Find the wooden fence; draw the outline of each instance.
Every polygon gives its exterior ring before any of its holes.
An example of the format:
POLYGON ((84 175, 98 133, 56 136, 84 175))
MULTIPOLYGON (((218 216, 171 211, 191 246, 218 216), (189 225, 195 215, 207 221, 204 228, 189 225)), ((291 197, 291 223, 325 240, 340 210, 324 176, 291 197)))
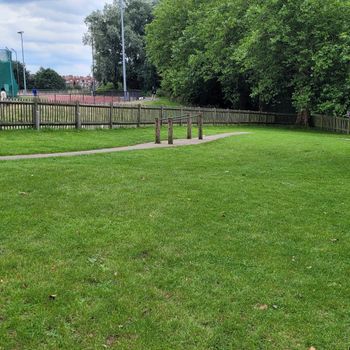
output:
POLYGON ((224 109, 202 108, 159 107, 135 105, 99 105, 63 103, 51 103, 43 101, 8 101, 4 102, 0 102, 0 129, 23 128, 34 128, 39 129, 43 127, 58 128, 94 128, 98 127, 107 128, 133 126, 153 125, 156 117, 162 120, 169 118, 174 118, 185 114, 192 115, 203 114, 203 124, 219 125, 242 124, 262 124, 293 125, 296 120, 296 116, 292 114, 285 114, 249 111, 245 111, 224 109))
POLYGON ((322 115, 315 114, 313 115, 312 116, 312 125, 316 128, 321 130, 337 132, 338 133, 343 133, 350 134, 350 118, 346 117, 333 117, 322 115))

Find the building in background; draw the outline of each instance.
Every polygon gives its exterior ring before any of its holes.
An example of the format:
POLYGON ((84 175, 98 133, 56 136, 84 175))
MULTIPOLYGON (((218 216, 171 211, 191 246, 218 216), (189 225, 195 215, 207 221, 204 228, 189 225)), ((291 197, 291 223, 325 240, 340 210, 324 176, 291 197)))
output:
POLYGON ((65 80, 67 88, 80 89, 87 89, 92 90, 95 83, 95 87, 96 85, 96 81, 90 76, 79 76, 67 75, 62 77, 65 79, 65 80))

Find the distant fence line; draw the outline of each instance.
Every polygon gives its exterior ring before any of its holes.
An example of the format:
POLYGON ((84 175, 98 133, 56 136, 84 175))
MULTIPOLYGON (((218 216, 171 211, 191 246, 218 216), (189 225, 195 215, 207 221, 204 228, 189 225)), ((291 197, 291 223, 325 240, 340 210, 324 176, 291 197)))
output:
MULTIPOLYGON (((194 115, 203 114, 203 124, 216 125, 247 124, 266 125, 294 125, 297 118, 295 114, 272 113, 268 112, 250 111, 210 108, 180 107, 162 107, 135 105, 116 105, 112 103, 108 105, 100 105, 73 103, 54 103, 39 100, 35 101, 10 101, 0 102, 0 129, 34 128, 39 129, 43 127, 60 128, 94 128, 98 127, 109 128, 126 126, 135 127, 154 124, 155 118, 165 119, 178 117, 185 114, 194 115)), ((346 133, 350 133, 350 123, 349 118, 339 118, 326 116, 312 115, 312 124, 318 129, 346 133)))
POLYGON ((341 133, 350 134, 350 117, 331 117, 324 115, 314 114, 311 118, 312 123, 313 127, 314 127, 321 130, 329 131, 333 131, 339 133, 341 133))
MULTIPOLYGON (((132 91, 128 92, 126 100, 124 97, 124 94, 119 92, 107 92, 102 94, 98 93, 92 94, 91 92, 77 91, 72 92, 70 91, 46 91, 42 90, 37 94, 41 101, 52 103, 74 103, 78 102, 84 104, 96 104, 100 105, 104 104, 107 105, 111 103, 117 103, 138 101, 142 95, 141 91, 132 91)), ((13 101, 32 101, 35 97, 31 94, 21 94, 21 95, 13 99, 13 101)))
POLYGON ((296 116, 291 114, 284 114, 250 111, 231 110, 227 109, 200 108, 188 107, 184 108, 178 107, 160 107, 136 105, 100 105, 61 103, 51 103, 43 101, 29 102, 7 101, 0 103, 0 127, 5 128, 29 128, 54 127, 77 128, 134 126, 152 125, 157 117, 161 119, 172 118, 185 114, 195 114, 202 113, 204 124, 220 125, 239 124, 274 124, 291 125, 295 123, 296 116))

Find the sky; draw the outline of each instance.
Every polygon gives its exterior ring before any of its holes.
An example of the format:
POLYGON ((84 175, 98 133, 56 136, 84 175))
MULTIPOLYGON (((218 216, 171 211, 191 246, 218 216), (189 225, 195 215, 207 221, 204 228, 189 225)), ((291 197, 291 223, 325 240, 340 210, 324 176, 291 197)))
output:
POLYGON ((19 60, 22 61, 20 35, 16 33, 23 30, 25 62, 30 72, 34 73, 41 67, 55 69, 60 75, 91 75, 91 47, 83 45, 82 38, 87 29, 84 23, 85 17, 95 10, 103 8, 105 3, 112 3, 112 0, 0 0, 0 48, 12 48, 16 50, 19 60))

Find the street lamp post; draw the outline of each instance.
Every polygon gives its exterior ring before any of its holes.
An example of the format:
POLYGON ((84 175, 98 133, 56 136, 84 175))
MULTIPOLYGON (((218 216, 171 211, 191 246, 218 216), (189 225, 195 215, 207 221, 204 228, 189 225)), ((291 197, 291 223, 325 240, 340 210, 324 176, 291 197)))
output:
POLYGON ((13 51, 15 53, 16 61, 17 79, 18 85, 19 83, 19 69, 18 60, 17 51, 12 48, 11 47, 11 51, 13 51))
POLYGON ((127 100, 127 86, 126 79, 127 81, 126 74, 126 64, 125 45, 125 40, 124 21, 124 5, 123 0, 120 0, 120 4, 121 20, 122 47, 123 63, 123 84, 124 96, 124 100, 127 100))
POLYGON ((95 56, 94 47, 94 43, 93 32, 91 35, 91 39, 92 57, 92 93, 94 97, 95 95, 95 56))
POLYGON ((18 34, 20 34, 21 38, 22 55, 23 70, 23 74, 24 90, 24 94, 28 93, 27 92, 26 76, 25 67, 24 52, 23 37, 24 31, 19 31, 18 34))

